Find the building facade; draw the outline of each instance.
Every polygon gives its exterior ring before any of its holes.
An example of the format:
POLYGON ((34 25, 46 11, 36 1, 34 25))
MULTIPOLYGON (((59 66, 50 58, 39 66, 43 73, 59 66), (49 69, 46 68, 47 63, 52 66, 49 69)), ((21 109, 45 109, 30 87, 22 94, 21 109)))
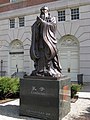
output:
POLYGON ((37 16, 39 16, 40 12, 40 8, 45 5, 49 7, 51 15, 56 17, 57 23, 57 32, 56 30, 57 45, 59 58, 62 66, 62 73, 66 75, 70 76, 72 81, 77 81, 77 74, 83 74, 84 83, 85 82, 90 82, 90 0, 39 0, 1 0, 0 3, 0 68, 5 74, 5 76, 10 76, 14 73, 17 72, 18 67, 18 71, 23 71, 27 73, 28 74, 30 74, 33 69, 33 62, 30 58, 30 54, 29 51, 31 43, 31 35, 32 35, 31 31, 31 27, 32 25, 35 21, 37 16))

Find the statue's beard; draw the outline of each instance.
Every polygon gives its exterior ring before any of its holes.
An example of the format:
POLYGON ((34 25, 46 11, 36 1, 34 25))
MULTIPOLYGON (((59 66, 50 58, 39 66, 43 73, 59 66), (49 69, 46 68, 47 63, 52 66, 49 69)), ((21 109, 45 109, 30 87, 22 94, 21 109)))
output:
POLYGON ((48 13, 45 13, 45 18, 48 18, 48 13))
POLYGON ((48 18, 48 13, 41 13, 41 18, 43 19, 48 18))

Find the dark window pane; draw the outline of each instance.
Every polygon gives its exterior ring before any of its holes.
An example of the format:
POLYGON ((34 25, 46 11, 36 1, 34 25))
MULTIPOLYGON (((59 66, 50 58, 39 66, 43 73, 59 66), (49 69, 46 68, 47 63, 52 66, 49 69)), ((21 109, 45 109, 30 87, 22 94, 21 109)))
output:
POLYGON ((15 19, 10 19, 10 28, 15 28, 15 19))
POLYGON ((19 27, 23 27, 25 23, 24 18, 25 17, 20 17, 19 20, 19 27))
POLYGON ((77 9, 71 9, 71 20, 79 19, 79 8, 75 8, 77 9))
POLYGON ((65 10, 61 11, 58 11, 58 21, 65 21, 65 10))

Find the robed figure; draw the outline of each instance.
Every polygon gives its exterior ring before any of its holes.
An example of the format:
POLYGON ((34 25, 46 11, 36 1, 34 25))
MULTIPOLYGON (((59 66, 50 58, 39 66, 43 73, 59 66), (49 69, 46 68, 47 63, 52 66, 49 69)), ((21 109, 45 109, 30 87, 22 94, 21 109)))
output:
POLYGON ((57 50, 57 46, 56 48, 57 41, 55 36, 56 26, 56 21, 55 17, 51 17, 49 11, 48 7, 45 6, 40 9, 40 12, 41 10, 40 16, 38 16, 35 22, 32 26, 32 40, 31 44, 30 53, 31 58, 34 62, 34 65, 35 69, 36 70, 32 71, 31 76, 45 76, 60 77, 61 75, 61 66, 58 59, 57 50))

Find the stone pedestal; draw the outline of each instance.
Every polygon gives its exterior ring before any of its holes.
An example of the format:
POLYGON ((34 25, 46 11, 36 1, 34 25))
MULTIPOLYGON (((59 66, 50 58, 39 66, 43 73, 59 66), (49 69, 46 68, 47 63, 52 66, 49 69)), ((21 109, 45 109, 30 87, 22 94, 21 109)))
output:
POLYGON ((38 118, 45 120, 61 120, 70 110, 70 78, 66 77, 62 77, 58 79, 57 78, 45 77, 26 77, 28 78, 21 79, 20 82, 20 115, 28 116, 38 118))

